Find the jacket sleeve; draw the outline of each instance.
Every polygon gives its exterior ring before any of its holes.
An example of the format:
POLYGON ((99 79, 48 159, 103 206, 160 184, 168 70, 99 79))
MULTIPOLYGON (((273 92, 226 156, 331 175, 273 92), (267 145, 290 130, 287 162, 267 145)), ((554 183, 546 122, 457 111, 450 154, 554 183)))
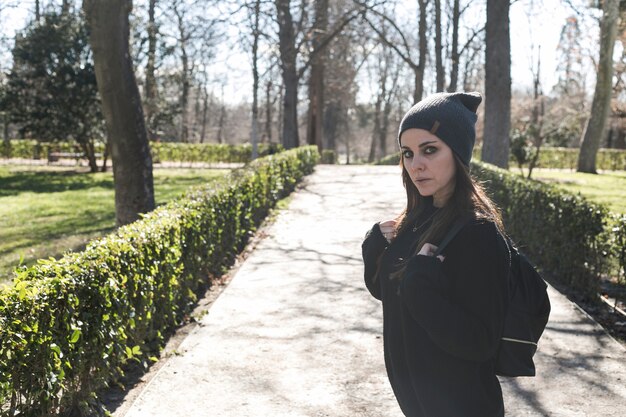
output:
POLYGON ((380 281, 374 279, 378 268, 378 263, 383 252, 388 245, 388 243, 383 235, 377 222, 367 233, 362 244, 362 254, 364 262, 364 276, 366 286, 372 296, 379 300, 382 298, 380 285, 380 281))
POLYGON ((495 355, 502 333, 505 309, 508 302, 508 281, 510 265, 510 255, 504 239, 492 223, 469 224, 457 236, 444 252, 445 258, 443 262, 434 257, 418 255, 412 258, 407 265, 400 289, 401 296, 413 319, 424 328, 432 339, 440 348, 453 355, 466 360, 485 361, 495 355))

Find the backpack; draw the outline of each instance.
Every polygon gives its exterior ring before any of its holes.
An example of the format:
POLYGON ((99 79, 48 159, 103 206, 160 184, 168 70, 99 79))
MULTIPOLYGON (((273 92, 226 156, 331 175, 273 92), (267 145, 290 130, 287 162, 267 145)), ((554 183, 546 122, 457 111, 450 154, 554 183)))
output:
POLYGON ((535 376, 535 369, 533 357, 537 349, 537 343, 543 332, 548 321, 551 308, 547 290, 547 285, 535 268, 524 255, 519 252, 512 243, 508 241, 511 257, 511 266, 509 284, 509 305, 505 315, 503 334, 497 354, 495 371, 497 375, 510 377, 525 376, 535 376))
MULTIPOLYGON (((551 308, 547 290, 547 285, 535 268, 524 255, 520 253, 508 238, 507 242, 511 256, 511 264, 509 276, 509 301, 505 316, 503 334, 496 354, 495 369, 496 375, 509 377, 528 376, 535 376, 535 369, 533 357, 537 349, 537 343, 546 326, 551 308)), ((459 231, 468 221, 460 218, 448 232, 438 247, 434 256, 438 256, 459 231)))

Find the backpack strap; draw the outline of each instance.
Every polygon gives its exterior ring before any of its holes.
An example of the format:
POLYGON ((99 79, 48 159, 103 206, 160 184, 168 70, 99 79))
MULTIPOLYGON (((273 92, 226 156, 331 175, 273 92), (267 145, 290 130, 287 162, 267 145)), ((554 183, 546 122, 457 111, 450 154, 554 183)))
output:
POLYGON ((463 217, 459 217, 455 222, 447 233, 442 240, 434 254, 435 257, 439 256, 445 248, 453 239, 456 235, 465 225, 469 223, 469 219, 463 217))

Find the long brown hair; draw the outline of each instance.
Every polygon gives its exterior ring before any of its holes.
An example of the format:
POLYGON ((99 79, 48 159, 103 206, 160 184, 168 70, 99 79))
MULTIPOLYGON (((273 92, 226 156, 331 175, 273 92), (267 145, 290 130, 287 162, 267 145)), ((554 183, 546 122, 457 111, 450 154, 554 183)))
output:
MULTIPOLYGON (((416 255, 426 242, 438 245, 457 218, 462 216, 469 219, 479 219, 493 222, 499 231, 504 235, 504 229, 500 212, 497 206, 487 195, 481 184, 471 176, 468 167, 463 164, 457 155, 453 153, 454 160, 456 167, 455 186, 452 194, 444 206, 437 210, 430 225, 421 235, 415 249, 416 255)), ((394 237, 414 226, 416 221, 429 205, 429 198, 421 196, 404 166, 403 156, 400 160, 404 187, 406 191, 407 203, 405 209, 397 220, 394 237)), ((406 265, 400 265, 400 268, 390 275, 393 278, 401 277, 406 265)), ((377 275, 380 270, 380 260, 377 275)))

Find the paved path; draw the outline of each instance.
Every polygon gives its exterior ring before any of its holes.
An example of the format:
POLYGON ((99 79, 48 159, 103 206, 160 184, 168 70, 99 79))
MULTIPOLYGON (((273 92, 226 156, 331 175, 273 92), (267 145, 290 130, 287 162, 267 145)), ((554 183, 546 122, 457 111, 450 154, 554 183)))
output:
MULTIPOLYGON (((268 231, 270 236, 262 241, 245 262, 195 330, 180 345, 177 355, 169 358, 126 413, 126 417, 188 416, 226 417, 323 416, 402 417, 386 379, 382 350, 382 315, 379 303, 369 296, 363 285, 360 244, 364 234, 375 221, 396 214, 403 205, 404 197, 398 167, 338 166, 319 166, 268 231)), ((526 379, 502 379, 508 416, 621 417, 626 415, 626 351, 564 297, 552 290, 553 312, 537 356, 538 377, 526 379)))

